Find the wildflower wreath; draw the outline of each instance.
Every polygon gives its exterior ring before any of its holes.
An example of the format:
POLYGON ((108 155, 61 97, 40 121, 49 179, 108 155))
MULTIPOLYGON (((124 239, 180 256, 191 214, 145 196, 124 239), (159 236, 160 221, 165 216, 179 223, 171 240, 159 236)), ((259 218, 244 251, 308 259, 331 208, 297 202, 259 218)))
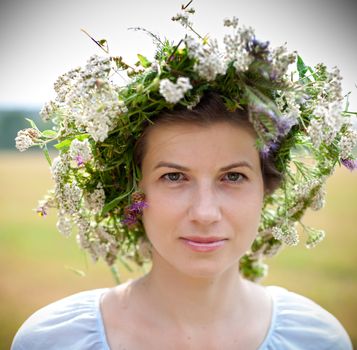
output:
MULTIPOLYGON (((178 106, 194 109, 205 92, 213 91, 222 97, 228 110, 233 111, 245 107, 258 136, 257 146, 263 158, 273 153, 276 167, 283 175, 281 186, 272 194, 266 195, 258 234, 251 248, 240 260, 240 271, 245 277, 255 280, 265 275, 264 256, 272 256, 284 245, 297 245, 299 238, 296 224, 300 223, 306 236, 306 247, 313 247, 324 238, 324 231, 302 225, 301 218, 308 208, 318 210, 324 205, 324 183, 339 163, 352 170, 357 168, 357 162, 353 154, 357 141, 357 133, 352 126, 353 113, 348 111, 348 98, 342 95, 340 74, 337 68, 329 73, 325 65, 307 66, 296 53, 288 53, 285 46, 270 48, 269 43, 257 40, 252 28, 238 26, 237 18, 223 20, 228 31, 221 46, 215 40, 200 36, 193 28, 191 17, 194 11, 189 2, 173 20, 182 23, 187 32, 184 38, 176 44, 148 32, 156 42, 156 52, 152 61, 139 54, 137 64, 132 68, 119 57, 107 56, 103 57, 92 56, 84 67, 77 68, 59 77, 54 86, 57 97, 45 105, 40 113, 43 119, 54 123, 53 129, 40 131, 30 119, 31 128, 19 131, 15 143, 20 152, 32 146, 42 147, 51 166, 55 187, 40 203, 37 212, 44 216, 51 207, 58 209, 58 230, 68 237, 75 226, 79 246, 88 251, 95 261, 101 257, 111 266, 119 259, 125 261, 128 257, 141 265, 145 260, 144 248, 147 243, 140 217, 144 207, 149 205, 137 186, 142 174, 133 159, 134 146, 145 126, 155 115, 178 106), (126 74, 128 83, 123 86, 116 85, 111 78, 120 72, 126 74), (57 142, 54 146, 60 153, 52 162, 46 145, 53 140, 57 142)), ((95 42, 107 53, 105 39, 95 42)))

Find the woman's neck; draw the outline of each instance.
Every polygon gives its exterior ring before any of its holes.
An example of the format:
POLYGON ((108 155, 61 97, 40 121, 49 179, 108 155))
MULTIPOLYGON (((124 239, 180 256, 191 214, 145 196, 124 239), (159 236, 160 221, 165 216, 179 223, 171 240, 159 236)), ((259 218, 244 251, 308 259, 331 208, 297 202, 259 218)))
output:
POLYGON ((249 297, 251 285, 240 276, 235 265, 220 274, 213 277, 196 277, 185 274, 172 267, 171 265, 163 263, 157 264, 154 262, 153 266, 149 274, 141 279, 138 286, 145 297, 145 302, 150 304, 156 313, 160 313, 161 318, 170 323, 174 323, 178 326, 192 327, 213 324, 222 321, 234 320, 236 321, 244 319, 243 315, 247 312, 247 308, 250 305, 251 297, 249 297))

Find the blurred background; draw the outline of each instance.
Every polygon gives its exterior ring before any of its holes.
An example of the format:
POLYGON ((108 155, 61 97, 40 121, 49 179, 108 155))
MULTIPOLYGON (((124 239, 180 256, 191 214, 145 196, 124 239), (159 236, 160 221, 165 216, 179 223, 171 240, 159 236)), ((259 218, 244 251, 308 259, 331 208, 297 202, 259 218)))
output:
MULTIPOLYGON (((39 218, 33 210, 52 183, 47 163, 40 151, 30 150, 22 154, 14 148, 14 139, 18 130, 29 126, 24 117, 34 118, 41 129, 50 127, 40 121, 38 113, 42 105, 53 96, 52 87, 57 76, 76 66, 84 64, 91 54, 103 54, 98 47, 79 30, 84 29, 97 39, 108 39, 110 54, 121 56, 131 63, 136 62, 136 54, 140 52, 150 58, 154 53, 151 40, 146 34, 127 29, 139 26, 176 41, 184 33, 180 26, 169 19, 179 11, 182 1, 174 0, 131 1, 113 0, 63 0, 59 2, 52 0, 1 0, 0 5, 0 256, 0 349, 8 349, 16 330, 31 313, 52 301, 85 289, 113 286, 114 281, 110 271, 103 263, 94 264, 77 246, 74 237, 64 238, 55 230, 56 214, 53 210, 46 218, 39 218)), ((291 0, 228 0, 214 1, 194 0, 193 5, 196 9, 195 21, 198 32, 220 38, 223 34, 222 19, 235 15, 241 19, 239 23, 254 26, 258 38, 270 41, 273 47, 287 42, 290 51, 297 50, 308 65, 313 65, 321 61, 331 68, 336 65, 341 69, 345 94, 351 91, 350 109, 357 111, 357 66, 356 62, 357 6, 353 1, 316 0, 312 2, 304 0, 298 2, 291 0)), ((286 249, 277 257, 268 262, 270 266, 269 276, 261 283, 280 285, 314 300, 336 316, 346 328, 357 348, 357 257, 355 252, 357 245, 357 181, 357 174, 340 168, 328 183, 326 207, 320 212, 307 214, 305 223, 327 230, 327 239, 311 251, 302 246, 286 249)), ((136 276, 140 271, 130 273, 120 268, 122 280, 136 276)))

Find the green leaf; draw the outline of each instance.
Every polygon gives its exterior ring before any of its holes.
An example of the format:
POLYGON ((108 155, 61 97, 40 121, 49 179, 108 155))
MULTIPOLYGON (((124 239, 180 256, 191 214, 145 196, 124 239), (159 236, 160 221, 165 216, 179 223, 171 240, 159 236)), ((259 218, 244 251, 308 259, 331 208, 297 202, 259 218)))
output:
POLYGON ((43 148, 43 151, 47 161, 48 161, 49 165, 52 166, 52 161, 49 154, 48 149, 46 143, 43 148))
POLYGON ((305 76, 308 70, 308 68, 305 64, 301 57, 302 56, 298 56, 297 63, 297 68, 299 75, 300 78, 306 77, 305 76))
POLYGON ((32 119, 26 118, 25 118, 30 124, 32 128, 33 128, 39 131, 39 130, 35 123, 32 119))
POLYGON ((137 56, 139 60, 142 67, 147 68, 151 66, 151 62, 144 56, 140 54, 137 54, 137 56))
POLYGON ((65 150, 69 148, 72 141, 72 140, 67 139, 53 146, 57 149, 60 150, 65 150))
POLYGON ((110 202, 106 204, 102 210, 101 215, 102 216, 103 216, 108 212, 117 206, 123 198, 127 197, 132 191, 132 190, 126 192, 120 196, 117 197, 110 202))
POLYGON ((53 130, 44 130, 42 133, 42 135, 49 139, 54 138, 57 136, 57 132, 53 130))

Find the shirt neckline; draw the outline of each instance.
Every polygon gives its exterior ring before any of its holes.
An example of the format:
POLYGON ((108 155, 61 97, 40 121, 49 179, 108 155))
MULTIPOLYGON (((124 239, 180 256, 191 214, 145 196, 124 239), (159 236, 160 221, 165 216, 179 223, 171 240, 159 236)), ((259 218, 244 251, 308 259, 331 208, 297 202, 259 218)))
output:
MULTIPOLYGON (((265 287, 269 294, 271 300, 272 306, 272 310, 270 324, 268 331, 263 341, 257 350, 263 350, 269 344, 274 333, 277 315, 277 303, 276 298, 273 291, 276 286, 265 286, 265 287)), ((97 325, 98 329, 104 349, 102 350, 110 350, 109 344, 107 340, 104 324, 104 322, 100 308, 101 299, 103 295, 109 288, 103 288, 105 289, 100 289, 100 293, 96 299, 95 305, 95 309, 97 325)))

